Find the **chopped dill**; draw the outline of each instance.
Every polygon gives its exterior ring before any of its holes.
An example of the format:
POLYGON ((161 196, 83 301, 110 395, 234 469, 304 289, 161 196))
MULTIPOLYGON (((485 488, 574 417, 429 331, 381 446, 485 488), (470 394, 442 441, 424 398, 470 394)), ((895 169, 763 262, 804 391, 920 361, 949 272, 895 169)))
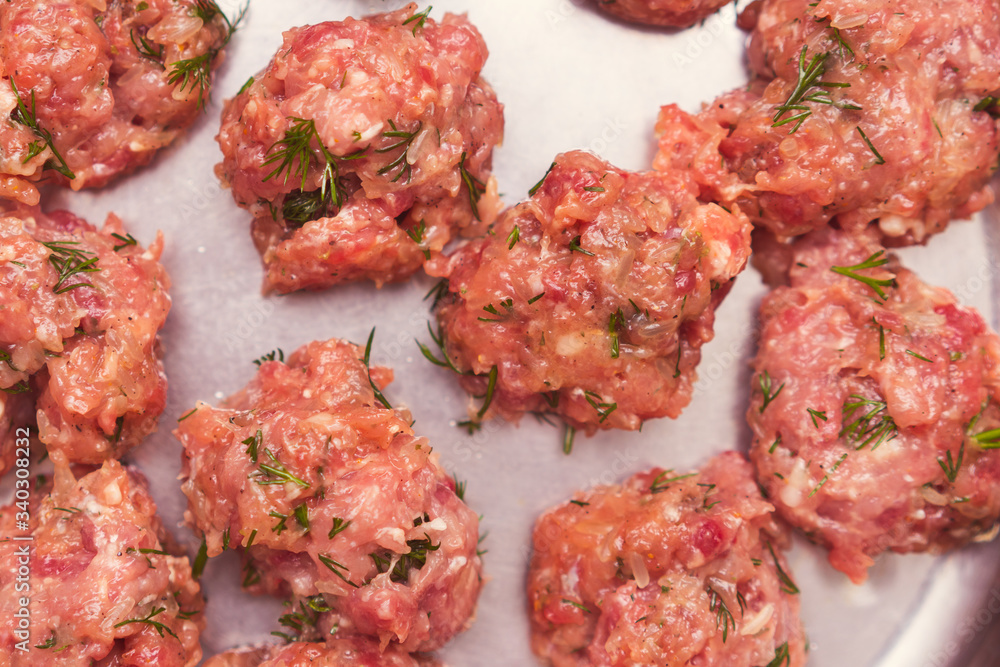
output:
POLYGON ((869 276, 859 275, 859 271, 885 266, 889 261, 884 250, 879 250, 860 263, 850 266, 832 266, 831 271, 863 283, 872 289, 883 302, 887 300, 887 295, 882 287, 893 287, 897 284, 894 278, 882 279, 876 279, 869 276))
POLYGON ((192 12, 205 22, 220 14, 228 28, 220 46, 211 48, 199 56, 172 62, 167 77, 167 82, 171 85, 179 86, 179 92, 198 90, 198 106, 204 110, 207 104, 211 82, 211 68, 223 48, 227 45, 245 17, 249 7, 249 0, 239 11, 235 20, 231 21, 213 0, 197 0, 192 12))
POLYGON ((958 473, 962 465, 964 457, 965 442, 963 441, 959 449, 957 459, 953 459, 950 449, 946 453, 946 459, 939 458, 937 461, 949 482, 953 484, 956 481, 958 473))
POLYGON ((403 21, 402 25, 407 25, 411 23, 414 23, 412 30, 412 35, 415 36, 418 29, 423 27, 433 6, 428 6, 423 12, 415 13, 407 19, 403 21))
POLYGON ((758 384, 762 394, 762 403, 758 412, 762 414, 767 407, 781 392, 785 385, 783 382, 772 394, 772 379, 769 374, 765 369, 758 377, 758 384))
POLYGON ((535 194, 540 188, 549 174, 556 165, 556 162, 552 162, 542 177, 533 187, 529 189, 528 196, 534 196, 535 194))
POLYGON ((867 146, 876 158, 875 163, 877 165, 885 164, 885 160, 862 129, 858 125, 856 129, 867 146))
POLYGON ((785 103, 777 106, 772 121, 772 127, 779 127, 793 122, 790 134, 795 132, 812 113, 806 102, 811 102, 834 106, 841 109, 860 110, 859 106, 846 102, 835 102, 824 88, 845 88, 851 85, 847 83, 826 82, 821 80, 826 71, 825 61, 830 56, 829 52, 814 54, 806 65, 807 46, 803 46, 800 54, 798 79, 796 84, 785 103), (782 118, 785 114, 793 112, 790 116, 782 118))
POLYGON ((672 469, 668 469, 659 473, 652 482, 649 488, 650 494, 656 494, 667 490, 672 483, 689 478, 694 477, 699 473, 690 473, 682 475, 676 475, 672 477, 667 476, 675 471, 672 469))
POLYGON ((170 627, 158 621, 152 620, 158 615, 167 609, 164 607, 156 607, 154 606, 148 614, 142 618, 126 620, 114 625, 114 628, 118 628, 135 623, 147 625, 155 629, 161 638, 164 637, 164 632, 168 633, 176 639, 178 637, 170 627))
POLYGON ((345 521, 344 519, 337 517, 333 517, 331 529, 328 534, 328 539, 333 539, 336 535, 345 530, 351 525, 352 521, 345 521))
POLYGON ((87 282, 74 283, 69 285, 64 284, 72 277, 82 273, 91 273, 101 271, 97 264, 99 258, 92 252, 78 248, 80 242, 72 241, 53 241, 41 243, 51 251, 48 260, 59 274, 58 282, 53 286, 53 292, 58 295, 77 288, 88 287, 94 288, 92 284, 87 282))
POLYGON ((53 170, 71 180, 75 179, 75 175, 69 168, 64 158, 55 147, 51 132, 40 125, 37 119, 34 89, 30 92, 30 109, 26 106, 14 81, 11 76, 10 83, 16 99, 16 105, 11 114, 11 120, 31 129, 41 142, 32 142, 29 147, 29 153, 21 162, 25 163, 37 156, 47 147, 52 151, 54 159, 47 159, 42 168, 53 170))
POLYGON ((485 184, 471 174, 465 166, 466 154, 464 151, 460 158, 459 169, 462 181, 468 189, 470 206, 474 216, 477 220, 481 220, 480 214, 478 208, 478 204, 486 189, 485 184))
POLYGON ((410 182, 412 175, 412 166, 408 159, 408 152, 414 140, 422 128, 422 121, 418 121, 416 128, 412 131, 399 130, 392 119, 386 119, 391 129, 382 132, 383 137, 400 140, 386 147, 374 150, 379 154, 390 152, 399 148, 404 148, 394 160, 377 171, 377 175, 386 175, 396 170, 391 182, 396 182, 406 173, 406 182, 410 182))
POLYGON ((872 452, 884 442, 890 441, 898 436, 898 429, 893 419, 887 412, 887 404, 883 401, 871 400, 853 393, 843 407, 843 414, 844 424, 838 436, 845 437, 857 449, 861 449, 871 445, 872 452), (848 422, 856 413, 857 417, 848 422))
POLYGON ((388 409, 392 409, 391 405, 385 397, 378 386, 374 382, 371 377, 370 360, 371 350, 375 333, 374 326, 368 337, 362 360, 365 366, 368 379, 375 398, 383 406, 388 409))

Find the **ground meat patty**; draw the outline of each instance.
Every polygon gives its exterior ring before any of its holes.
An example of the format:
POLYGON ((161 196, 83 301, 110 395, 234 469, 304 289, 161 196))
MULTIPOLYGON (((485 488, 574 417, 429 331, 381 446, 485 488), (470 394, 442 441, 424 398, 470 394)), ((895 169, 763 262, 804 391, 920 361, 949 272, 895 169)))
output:
POLYGON ((368 638, 356 637, 348 639, 335 639, 323 644, 308 642, 296 642, 283 646, 269 645, 251 648, 232 650, 215 656, 204 662, 204 667, 295 667, 309 665, 316 667, 439 667, 440 663, 432 659, 419 656, 412 656, 392 646, 381 652, 377 642, 368 638))
POLYGON ((11 395, 30 395, 36 404, 38 436, 54 458, 93 464, 120 456, 154 430, 165 403, 166 384, 157 335, 170 309, 169 278, 158 260, 163 244, 161 237, 144 250, 112 214, 101 231, 63 210, 46 215, 35 209, 21 208, 0 217, 0 382, 0 389, 11 395))
POLYGON ((44 178, 77 188, 103 186, 113 178, 149 162, 157 149, 168 144, 197 117, 208 96, 212 71, 229 34, 229 24, 212 0, 117 0, 108 4, 86 0, 13 0, 0 4, 0 112, 7 121, 0 126, 0 195, 37 205, 39 194, 31 182, 44 178))
POLYGON ((11 566, 0 569, 0 608, 6 620, 0 626, 0 666, 21 667, 112 665, 119 667, 194 667, 202 657, 198 636, 204 626, 202 611, 204 604, 187 557, 171 555, 171 541, 159 518, 143 477, 110 460, 99 469, 76 478, 67 467, 57 466, 53 487, 28 493, 19 490, 15 498, 29 498, 0 509, 0 559, 11 566), (19 633, 14 621, 22 596, 30 596, 30 638, 19 633), (17 589, 17 560, 27 544, 30 590, 17 589), (30 535, 31 541, 17 541, 17 537, 30 535), (18 643, 28 651, 14 650, 18 643), (19 524, 27 520, 27 529, 19 524))
POLYGON ((391 381, 392 371, 383 367, 366 368, 363 349, 333 339, 304 346, 285 362, 265 360, 253 382, 216 409, 201 403, 181 421, 176 434, 184 445, 183 490, 190 500, 186 520, 205 536, 209 557, 228 548, 240 549, 248 561, 243 583, 254 591, 308 598, 312 608, 328 609, 315 624, 326 634, 337 623, 337 635, 375 635, 384 643, 396 642, 406 650, 433 650, 469 625, 481 584, 477 516, 456 496, 454 481, 444 473, 425 438, 414 437, 408 412, 384 408, 379 390, 391 381))
POLYGON ((781 550, 788 540, 755 484, 750 464, 740 455, 730 451, 711 460, 699 473, 682 474, 656 469, 635 475, 620 486, 599 487, 576 495, 573 500, 548 511, 536 522, 528 583, 533 651, 548 663, 561 667, 650 665, 752 667, 767 665, 798 666, 805 664, 805 638, 799 619, 798 590, 790 577, 781 550))
POLYGON ((253 213, 253 235, 266 267, 265 287, 279 292, 322 288, 350 280, 371 279, 378 285, 407 278, 461 230, 491 222, 498 207, 495 182, 490 176, 492 150, 502 137, 502 109, 489 85, 479 75, 488 54, 483 38, 464 16, 446 14, 440 23, 430 19, 412 3, 400 11, 291 29, 273 61, 226 104, 218 140, 225 159, 216 170, 239 204, 253 213))
POLYGON ((729 0, 595 0, 598 7, 608 13, 630 22, 641 24, 670 27, 688 27, 712 14, 726 4, 729 0))
POLYGON ((993 532, 1000 514, 1000 397, 1000 341, 974 310, 960 306, 949 291, 927 286, 870 240, 854 239, 842 232, 823 230, 806 237, 795 246, 789 286, 776 289, 761 304, 761 344, 754 363, 753 392, 748 417, 754 436, 751 454, 761 483, 783 517, 830 550, 830 563, 861 583, 875 556, 887 550, 906 552, 949 549, 993 532))
POLYGON ((944 228, 951 218, 967 216, 989 203, 994 196, 987 184, 996 169, 1000 141, 994 97, 1000 90, 1000 1, 972 0, 965 2, 910 0, 764 0, 748 7, 740 21, 752 31, 748 59, 755 79, 750 88, 723 96, 692 117, 672 105, 663 108, 657 128, 661 151, 656 160, 658 167, 692 167, 708 197, 724 203, 739 202, 751 218, 783 237, 799 235, 835 219, 841 227, 857 231, 876 221, 883 236, 897 244, 920 242, 944 228))
POLYGON ((696 199, 697 186, 683 171, 627 173, 586 152, 560 154, 530 199, 504 212, 489 234, 428 265, 428 273, 445 278, 436 308, 445 364, 462 373, 460 381, 473 396, 487 396, 481 408, 472 407, 474 421, 495 414, 514 420, 527 411, 557 413, 571 425, 592 432, 599 428, 638 429, 644 419, 678 415, 690 399, 701 345, 713 337, 714 310, 749 257, 749 222, 736 208, 730 213, 716 205, 702 205, 696 199))

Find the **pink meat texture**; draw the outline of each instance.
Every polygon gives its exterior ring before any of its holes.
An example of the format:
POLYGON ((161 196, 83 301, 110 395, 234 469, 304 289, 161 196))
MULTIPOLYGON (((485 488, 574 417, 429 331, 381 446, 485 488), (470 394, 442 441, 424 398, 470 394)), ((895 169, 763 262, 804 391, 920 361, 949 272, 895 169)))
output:
POLYGON ((678 415, 690 399, 701 346, 713 337, 714 310, 748 259, 750 226, 745 215, 696 200, 697 185, 682 171, 630 173, 616 168, 591 154, 577 151, 560 155, 530 198, 503 213, 489 235, 470 241, 428 265, 428 273, 444 278, 436 307, 441 349, 429 351, 459 372, 463 387, 478 399, 470 409, 473 422, 496 415, 515 420, 526 412, 555 413, 572 426, 590 431, 609 428, 638 429, 645 419, 678 415))
POLYGON ((4 440, 5 429, 29 424, 55 460, 98 465, 108 458, 118 458, 152 432, 165 405, 166 385, 158 336, 170 308, 169 279, 159 260, 163 245, 161 235, 147 248, 141 247, 112 213, 100 231, 66 210, 45 214, 35 208, 18 208, 0 216, 0 387, 6 394, 0 402, 0 439, 4 451, 0 472, 9 469, 9 443, 4 440))
POLYGON ((503 126, 502 106, 480 74, 488 53, 483 38, 464 16, 448 14, 438 23, 411 5, 395 12, 295 28, 285 33, 283 45, 269 65, 226 104, 218 139, 224 158, 216 172, 239 204, 253 215, 253 237, 265 265, 265 289, 280 292, 322 288, 348 281, 369 279, 380 285, 409 277, 459 233, 482 229, 495 217, 499 202, 490 172, 493 147, 501 141, 503 126))
POLYGON ((709 461, 700 472, 684 474, 658 468, 635 475, 623 484, 578 492, 573 500, 548 511, 536 522, 528 584, 533 651, 546 663, 559 667, 667 665, 674 667, 760 667, 764 665, 805 665, 805 636, 799 620, 798 590, 790 575, 781 550, 789 537, 773 517, 773 506, 762 497, 754 481, 751 465, 740 455, 730 451, 709 461))
POLYGON ((34 206, 40 199, 35 183, 44 179, 74 188, 98 187, 151 161, 156 150, 169 144, 199 116, 210 92, 212 75, 233 27, 211 0, 126 0, 109 3, 81 0, 12 0, 0 4, 0 112, 7 121, 0 128, 0 195, 34 206))
POLYGON ((862 582, 875 557, 884 552, 938 552, 994 535, 1000 509, 1000 341, 975 310, 960 305, 949 291, 926 285, 879 246, 872 234, 857 239, 837 230, 812 232, 795 245, 787 285, 774 290, 762 301, 759 351, 753 363, 752 396, 747 416, 754 435, 751 454, 761 484, 783 518, 829 550, 830 563, 856 582, 862 582))
POLYGON ((672 105, 662 108, 657 128, 660 150, 655 162, 657 168, 689 168, 698 180, 705 197, 728 206, 737 202, 753 221, 782 237, 797 236, 833 221, 841 228, 857 232, 874 225, 888 244, 899 245, 923 242, 954 219, 969 216, 994 200, 988 183, 995 172, 1000 144, 995 97, 1000 89, 1000 2, 994 0, 951 2, 945 0, 761 0, 750 5, 741 16, 741 23, 751 31, 748 59, 752 77, 750 87, 725 94, 693 116, 672 105))
MULTIPOLYGON (((179 555, 161 522, 143 477, 113 460, 90 472, 57 465, 53 484, 32 491, 28 500, 0 508, 0 533, 7 538, 30 535, 31 541, 0 540, 0 557, 6 563, 17 564, 19 549, 30 544, 30 635, 26 651, 15 650, 14 624, 8 620, 0 625, 0 667, 194 667, 202 657, 198 636, 204 627, 204 603, 187 557, 179 555), (18 522, 26 521, 30 528, 24 531, 18 522)), ((17 570, 13 567, 0 568, 0 609, 6 619, 14 619, 24 592, 17 589, 17 570)))
POLYGON ((322 667, 440 667, 440 663, 428 658, 411 655, 393 646, 381 651, 376 641, 359 637, 329 640, 326 644, 307 642, 296 642, 283 646, 271 645, 228 651, 211 658, 204 663, 204 667, 297 667, 301 666, 322 667))
POLYGON ((709 16, 728 3, 728 0, 594 0, 595 4, 602 10, 619 18, 633 23, 666 27, 688 27, 709 16))
POLYGON ((390 369, 364 365, 364 350, 345 342, 334 340, 307 344, 285 361, 264 361, 252 382, 217 409, 201 403, 181 421, 175 433, 184 445, 183 490, 189 499, 186 521, 205 537, 209 557, 229 548, 240 550, 245 560, 244 585, 252 591, 287 596, 322 612, 314 625, 323 638, 336 626, 336 636, 367 635, 377 637, 383 646, 395 643, 407 651, 434 650, 469 625, 481 584, 477 516, 456 494, 454 480, 444 472, 426 439, 413 435, 409 413, 384 407, 375 391, 392 381, 390 369))

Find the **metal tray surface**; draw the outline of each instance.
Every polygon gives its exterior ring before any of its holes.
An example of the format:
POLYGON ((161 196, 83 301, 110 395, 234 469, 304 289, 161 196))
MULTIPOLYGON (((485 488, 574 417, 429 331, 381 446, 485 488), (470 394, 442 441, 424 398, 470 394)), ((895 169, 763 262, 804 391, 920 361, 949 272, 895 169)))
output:
MULTIPOLYGON (((310 340, 340 337, 362 343, 376 325, 373 363, 392 365, 397 379, 386 392, 390 399, 413 410, 417 433, 428 436, 446 468, 468 482, 467 500, 483 517, 486 583, 474 625, 440 653, 454 667, 532 665, 524 589, 533 520, 546 508, 564 500, 576 489, 613 482, 653 465, 682 469, 696 467, 716 452, 747 447, 750 435, 744 421, 757 305, 765 290, 757 274, 748 268, 718 312, 715 340, 704 348, 695 398, 679 419, 648 422, 640 433, 612 432, 578 440, 571 456, 561 453, 559 431, 527 417, 520 425, 493 422, 471 437, 453 424, 464 415, 466 399, 451 376, 423 360, 414 340, 426 338, 427 303, 421 299, 433 282, 425 276, 377 291, 372 284, 354 284, 324 292, 262 298, 261 268, 248 234, 249 218, 219 185, 212 168, 222 158, 214 141, 222 102, 270 59, 287 27, 399 8, 402 0, 350 0, 299 2, 253 0, 246 21, 230 45, 207 111, 188 135, 157 157, 150 167, 101 192, 53 193, 49 208, 69 208, 98 224, 114 210, 144 244, 162 229, 168 241, 163 259, 173 281, 173 308, 163 334, 170 387, 168 405, 157 432, 129 457, 149 478, 165 523, 194 554, 196 539, 181 523, 186 502, 179 488, 180 446, 170 433, 177 418, 201 399, 213 402, 243 387, 256 370, 250 361, 279 346, 287 352, 310 340)), ((560 151, 586 147, 625 169, 647 169, 654 152, 653 126, 659 105, 674 102, 691 111, 720 92, 745 84, 744 35, 736 29, 734 5, 687 31, 645 30, 607 19, 584 0, 435 0, 431 17, 465 11, 485 36, 491 54, 484 73, 507 108, 505 142, 495 155, 495 173, 507 204, 520 200, 560 151)), ((802 593, 803 617, 811 643, 812 667, 962 667, 1000 664, 1000 543, 977 545, 943 557, 884 555, 863 587, 827 566, 824 552, 799 540, 790 561, 802 593)), ((994 207, 969 222, 956 223, 926 246, 899 251, 905 263, 930 283, 947 286, 997 324, 997 250, 1000 246, 1000 209, 994 207)), ((282 609, 280 602, 240 592, 237 557, 229 553, 209 562, 203 581, 209 601, 203 647, 207 656, 236 645, 268 640, 282 609)), ((224 0, 219 4, 232 15, 237 3, 224 0)))

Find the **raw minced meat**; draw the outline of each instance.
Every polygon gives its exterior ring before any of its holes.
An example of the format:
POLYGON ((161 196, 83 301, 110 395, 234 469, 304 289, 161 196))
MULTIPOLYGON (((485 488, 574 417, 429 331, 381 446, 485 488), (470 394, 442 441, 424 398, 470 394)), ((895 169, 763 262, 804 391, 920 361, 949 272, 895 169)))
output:
POLYGON ((487 397, 480 409, 472 408, 475 420, 494 415, 516 419, 527 411, 557 413, 571 426, 593 431, 599 428, 638 429, 646 418, 677 416, 689 401, 702 345, 713 337, 714 310, 749 257, 750 224, 740 212, 697 202, 697 184, 681 171, 629 173, 618 169, 591 154, 578 151, 559 155, 531 198, 504 212, 488 236, 471 241, 428 265, 428 273, 445 278, 435 310, 446 362, 463 373, 459 381, 474 396, 487 397))
POLYGON ((181 421, 176 433, 184 446, 183 489, 189 500, 186 521, 205 537, 209 557, 229 548, 240 549, 246 560, 244 582, 252 591, 309 598, 312 607, 329 608, 316 623, 326 635, 336 623, 338 636, 372 635, 410 651, 435 649, 469 625, 481 584, 477 517, 456 494, 454 481, 442 470, 426 439, 414 436, 407 411, 384 408, 375 389, 391 382, 391 369, 365 366, 363 350, 349 343, 334 340, 307 344, 285 362, 265 360, 253 382, 216 409, 202 403, 181 421))
POLYGON ((0 625, 0 667, 90 666, 125 667, 194 667, 201 658, 199 635, 204 626, 202 598, 187 557, 172 555, 175 549, 160 520, 143 477, 110 460, 99 469, 76 478, 69 468, 57 465, 53 486, 31 492, 24 508, 17 503, 0 508, 0 559, 11 566, 0 569, 0 608, 6 621, 0 625), (30 636, 20 635, 15 615, 24 596, 30 597, 30 636), (18 588, 18 568, 25 546, 30 553, 27 565, 29 589, 18 588), (28 535, 31 541, 17 541, 17 537, 28 535), (18 643, 28 651, 14 650, 18 643), (27 521, 28 530, 18 524, 27 521))
POLYGON ((26 428, 34 423, 34 402, 33 397, 25 393, 19 394, 9 394, 0 390, 0 476, 14 466, 16 432, 18 428, 26 428))
POLYGON ((44 214, 36 209, 20 208, 0 217, 0 389, 10 394, 31 396, 36 406, 37 434, 52 456, 72 462, 98 464, 108 458, 117 458, 154 430, 165 403, 166 384, 157 335, 170 309, 169 278, 158 260, 164 244, 160 236, 144 250, 112 213, 100 231, 67 211, 44 214))
POLYGON ((656 469, 633 476, 623 484, 578 492, 573 500, 546 512, 535 525, 533 540, 534 549, 527 581, 534 653, 557 667, 666 665, 677 666, 759 667, 765 665, 800 666, 805 664, 805 640, 799 617, 798 592, 781 552, 788 535, 775 520, 772 506, 759 493, 750 464, 740 455, 730 451, 709 461, 700 472, 684 474, 656 469))
POLYGON ((0 5, 0 112, 7 121, 0 128, 0 194, 34 206, 40 197, 33 183, 43 177, 76 188, 103 186, 113 178, 149 162, 156 150, 166 145, 195 120, 209 92, 211 74, 230 29, 214 2, 203 0, 125 0, 108 3, 85 0, 11 0, 0 5), (170 82, 183 74, 185 62, 197 65, 186 80, 170 82))
POLYGON ((253 214, 253 236, 266 268, 265 287, 279 292, 322 288, 350 280, 370 279, 379 284, 406 279, 459 232, 480 228, 493 220, 500 203, 490 171, 493 147, 502 139, 502 108, 489 85, 479 76, 488 52, 480 34, 465 17, 448 14, 438 23, 411 5, 394 12, 291 29, 272 62, 226 105, 218 138, 224 157, 216 172, 232 190, 235 201, 253 214))
POLYGON ((1000 140, 994 97, 1000 89, 1000 3, 994 0, 960 2, 912 0, 765 0, 750 5, 741 16, 742 25, 752 29, 748 58, 754 80, 749 88, 724 95, 693 117, 671 105, 663 108, 657 127, 661 151, 656 166, 692 168, 709 199, 726 203, 738 202, 751 219, 784 237, 799 235, 834 220, 843 228, 858 231, 876 221, 881 234, 895 245, 918 242, 943 229, 951 218, 968 216, 993 200, 988 182, 996 169, 1000 140))
POLYGON ((994 533, 1000 514, 1000 418, 1000 340, 973 309, 960 306, 950 292, 923 284, 871 239, 823 229, 794 244, 788 285, 772 291, 761 304, 761 343, 754 363, 753 392, 748 417, 754 436, 751 454, 761 483, 782 517, 828 549, 831 564, 861 583, 874 557, 883 552, 942 551, 994 533))
POLYGON ((393 646, 387 647, 383 652, 376 641, 360 637, 345 639, 333 639, 324 644, 308 642, 297 642, 282 646, 271 645, 233 650, 214 656, 205 662, 204 667, 296 667, 302 665, 311 665, 315 667, 439 667, 439 663, 431 658, 411 655, 393 646))
POLYGON ((594 0, 599 8, 620 18, 634 23, 670 27, 689 27, 712 14, 726 4, 729 0, 594 0))

